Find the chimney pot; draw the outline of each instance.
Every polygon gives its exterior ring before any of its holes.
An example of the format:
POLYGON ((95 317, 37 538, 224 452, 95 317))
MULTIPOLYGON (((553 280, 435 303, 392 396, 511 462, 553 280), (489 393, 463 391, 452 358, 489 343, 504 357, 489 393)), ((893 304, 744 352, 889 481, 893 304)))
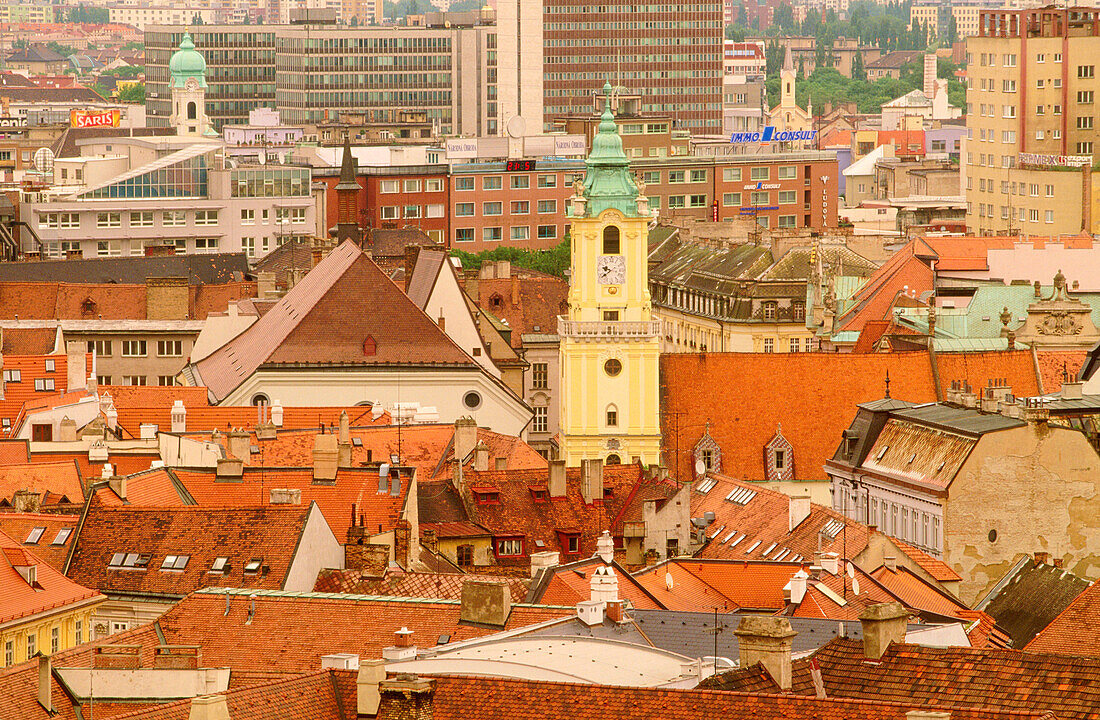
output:
POLYGON ((566 471, 565 461, 561 459, 549 461, 548 474, 548 489, 550 498, 563 497, 567 496, 566 471))
POLYGON ((737 637, 739 646, 740 668, 748 668, 760 662, 782 691, 789 691, 792 685, 791 666, 791 652, 793 639, 796 634, 793 630, 788 619, 783 617, 750 615, 743 617, 734 633, 737 637))
POLYGON ((878 660, 893 642, 900 643, 904 642, 909 614, 899 602, 888 602, 869 606, 858 616, 861 623, 865 657, 878 660))
POLYGON ((39 656, 38 673, 38 683, 37 687, 39 704, 49 713, 53 714, 52 695, 52 663, 51 656, 43 654, 39 656))

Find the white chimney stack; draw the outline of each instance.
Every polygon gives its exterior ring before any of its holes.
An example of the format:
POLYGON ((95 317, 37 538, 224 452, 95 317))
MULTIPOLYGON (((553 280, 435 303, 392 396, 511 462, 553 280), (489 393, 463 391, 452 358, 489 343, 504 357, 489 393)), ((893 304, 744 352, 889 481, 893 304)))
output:
POLYGON ((820 566, 821 566, 823 570, 833 575, 837 575, 839 571, 839 558, 838 553, 830 552, 822 554, 820 566))
POLYGON ((279 399, 275 399, 270 408, 270 417, 272 424, 276 427, 283 427, 283 407, 281 404, 279 399))
POLYGON ((811 500, 809 496, 796 496, 789 499, 789 532, 793 532, 795 528, 809 516, 811 511, 811 500))
POLYGON ((608 530, 604 530, 601 534, 597 541, 597 545, 596 556, 600 557, 604 563, 610 565, 614 559, 614 541, 608 530))
POLYGON ((603 616, 604 604, 597 600, 586 600, 578 603, 577 610, 578 619, 586 625, 591 627, 603 623, 603 616))
POLYGON ((790 589, 790 600, 791 604, 797 605, 802 602, 806 594, 809 575, 804 569, 799 569, 792 578, 789 585, 790 589))
POLYGON ((174 433, 182 433, 186 431, 186 418, 187 412, 182 400, 175 400, 171 412, 171 431, 174 433))
POLYGON ((590 580, 591 595, 590 600, 605 603, 618 601, 619 597, 617 575, 611 567, 604 566, 596 568, 590 580))

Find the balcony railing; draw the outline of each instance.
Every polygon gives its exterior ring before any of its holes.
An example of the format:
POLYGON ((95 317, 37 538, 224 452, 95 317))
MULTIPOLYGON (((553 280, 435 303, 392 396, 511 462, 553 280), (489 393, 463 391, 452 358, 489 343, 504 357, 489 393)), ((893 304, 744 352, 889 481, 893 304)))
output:
POLYGON ((558 324, 558 335, 567 336, 577 338, 608 339, 637 339, 655 337, 659 334, 659 321, 643 321, 639 322, 617 321, 597 321, 593 322, 571 321, 559 317, 558 324))

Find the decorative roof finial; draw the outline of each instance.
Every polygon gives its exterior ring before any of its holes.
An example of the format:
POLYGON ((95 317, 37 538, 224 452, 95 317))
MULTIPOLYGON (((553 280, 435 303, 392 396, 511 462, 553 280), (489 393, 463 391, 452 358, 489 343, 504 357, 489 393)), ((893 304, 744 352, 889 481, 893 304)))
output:
POLYGON ((888 367, 886 371, 885 384, 885 398, 888 399, 891 397, 890 392, 890 383, 889 370, 888 367))

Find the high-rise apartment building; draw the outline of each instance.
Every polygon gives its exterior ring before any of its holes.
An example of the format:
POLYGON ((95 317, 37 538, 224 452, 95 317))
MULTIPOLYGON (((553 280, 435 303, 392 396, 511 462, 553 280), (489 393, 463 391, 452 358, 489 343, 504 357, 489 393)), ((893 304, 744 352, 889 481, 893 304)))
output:
POLYGON ((680 127, 696 132, 720 133, 722 122, 723 54, 723 4, 717 0, 691 0, 677 4, 650 4, 613 0, 607 3, 591 4, 570 0, 546 0, 544 7, 545 110, 548 121, 560 116, 590 112, 592 93, 607 81, 643 98, 643 111, 674 116, 680 127))
MULTIPOLYGON (((340 112, 405 109, 424 111, 442 134, 494 135, 503 133, 511 117, 521 114, 532 132, 542 128, 541 85, 540 44, 512 42, 506 53, 498 47, 498 28, 490 10, 477 13, 434 14, 426 27, 357 27, 329 24, 251 25, 196 25, 191 39, 207 59, 208 113, 216 130, 227 124, 246 124, 249 111, 261 106, 277 109, 286 124, 318 124, 337 120, 340 112)), ((183 36, 183 27, 151 26, 146 29, 147 114, 149 126, 166 126, 170 116, 167 61, 183 36)), ((531 27, 515 13, 505 16, 511 34, 518 27, 531 27)))
POLYGON ((1092 231, 1093 184, 1091 171, 1098 138, 1097 123, 1100 82, 1096 78, 1100 55, 1100 10, 1093 8, 1047 8, 1031 10, 981 12, 979 35, 967 38, 967 130, 962 169, 966 188, 968 228, 984 234, 1053 234, 1092 231))

